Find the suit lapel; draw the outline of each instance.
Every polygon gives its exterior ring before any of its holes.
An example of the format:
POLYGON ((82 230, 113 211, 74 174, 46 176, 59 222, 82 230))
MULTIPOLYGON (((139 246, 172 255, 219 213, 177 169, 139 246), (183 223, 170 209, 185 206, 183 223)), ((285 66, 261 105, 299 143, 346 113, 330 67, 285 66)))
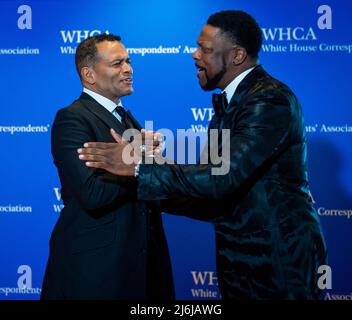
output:
POLYGON ((258 82, 258 78, 262 77, 261 76, 266 74, 266 73, 262 66, 258 65, 241 81, 236 90, 230 102, 231 107, 236 106, 245 94, 247 94, 248 90, 252 89, 253 85, 258 82))
POLYGON ((130 120, 131 124, 132 127, 140 131, 142 128, 142 127, 139 123, 133 116, 129 110, 127 112, 127 118, 130 120))
POLYGON ((83 103, 86 108, 102 121, 110 128, 113 128, 118 134, 122 135, 125 129, 126 129, 124 125, 117 120, 112 113, 111 113, 94 99, 87 94, 83 92, 80 97, 79 100, 83 103))

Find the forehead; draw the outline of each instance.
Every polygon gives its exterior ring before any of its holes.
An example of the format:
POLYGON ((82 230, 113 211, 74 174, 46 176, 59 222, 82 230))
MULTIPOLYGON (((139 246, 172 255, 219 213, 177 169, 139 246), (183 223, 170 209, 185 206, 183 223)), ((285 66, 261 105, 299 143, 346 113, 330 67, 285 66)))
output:
POLYGON ((99 57, 104 59, 111 59, 119 57, 124 57, 128 56, 128 55, 127 51, 123 44, 118 41, 104 41, 102 42, 96 44, 96 45, 99 57))
POLYGON ((218 36, 220 32, 220 28, 216 27, 206 24, 202 29, 199 36, 197 41, 200 42, 213 42, 220 41, 221 37, 218 36))

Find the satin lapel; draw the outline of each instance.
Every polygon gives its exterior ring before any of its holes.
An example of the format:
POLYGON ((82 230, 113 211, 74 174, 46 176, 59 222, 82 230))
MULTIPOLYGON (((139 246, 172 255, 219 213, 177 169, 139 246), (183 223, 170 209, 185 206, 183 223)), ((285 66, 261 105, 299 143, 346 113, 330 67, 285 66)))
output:
POLYGON ((243 79, 237 88, 229 104, 233 107, 237 105, 237 104, 246 93, 257 83, 259 78, 260 78, 267 73, 266 72, 261 65, 258 65, 243 79))
POLYGON ((83 92, 79 100, 83 103, 85 107, 102 121, 110 128, 113 128, 118 134, 122 135, 125 129, 126 129, 124 125, 123 125, 106 109, 96 101, 87 94, 83 92))

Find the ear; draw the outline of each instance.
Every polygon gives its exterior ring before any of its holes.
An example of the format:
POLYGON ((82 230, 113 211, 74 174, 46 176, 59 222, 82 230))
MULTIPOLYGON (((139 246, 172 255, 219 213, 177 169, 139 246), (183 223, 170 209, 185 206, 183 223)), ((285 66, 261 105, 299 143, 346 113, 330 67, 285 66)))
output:
POLYGON ((239 65, 243 63, 246 59, 247 57, 247 53, 245 48, 241 47, 237 47, 235 48, 234 49, 234 53, 232 61, 233 66, 234 65, 239 65))
POLYGON ((82 67, 80 72, 82 80, 83 81, 88 83, 92 85, 96 82, 95 74, 94 70, 90 67, 82 67))

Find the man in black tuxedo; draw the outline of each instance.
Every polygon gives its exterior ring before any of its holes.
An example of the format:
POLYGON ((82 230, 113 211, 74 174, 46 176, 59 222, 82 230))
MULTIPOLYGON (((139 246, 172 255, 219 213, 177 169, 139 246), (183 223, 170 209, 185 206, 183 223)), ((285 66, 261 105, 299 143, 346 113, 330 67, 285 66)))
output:
MULTIPOLYGON (((286 85, 270 76, 258 63, 258 55, 262 42, 261 29, 251 16, 241 11, 221 11, 209 17, 198 38, 198 48, 193 54, 200 86, 207 91, 219 88, 223 94, 213 96, 215 114, 208 128, 221 131, 227 129, 230 133, 229 148, 228 171, 220 175, 214 174, 215 164, 179 165, 167 164, 161 165, 136 164, 136 171, 124 164, 119 155, 126 142, 108 145, 90 144, 81 151, 81 159, 87 160, 90 167, 100 168, 120 176, 136 176, 138 184, 138 199, 157 200, 168 203, 175 201, 167 212, 182 214, 182 210, 174 203, 189 204, 183 215, 209 221, 215 225, 217 269, 220 292, 224 299, 320 299, 324 288, 319 281, 319 266, 327 264, 327 252, 321 227, 309 190, 307 170, 306 139, 301 106, 296 96, 286 85), (105 148, 110 148, 109 154, 105 148)), ((225 144, 220 145, 219 153, 224 151, 225 144)))
POLYGON ((64 207, 54 228, 50 241, 50 253, 43 283, 41 299, 136 299, 167 300, 174 299, 174 290, 170 259, 160 213, 149 202, 137 201, 136 188, 133 179, 119 178, 101 170, 89 168, 77 158, 77 150, 87 141, 111 141, 110 128, 122 135, 127 128, 142 128, 129 112, 124 112, 120 98, 132 94, 132 67, 127 51, 117 36, 103 34, 88 38, 78 46, 75 58, 77 70, 84 88, 80 98, 67 107, 58 111, 52 129, 52 154, 59 174, 62 187, 61 191, 64 207))

